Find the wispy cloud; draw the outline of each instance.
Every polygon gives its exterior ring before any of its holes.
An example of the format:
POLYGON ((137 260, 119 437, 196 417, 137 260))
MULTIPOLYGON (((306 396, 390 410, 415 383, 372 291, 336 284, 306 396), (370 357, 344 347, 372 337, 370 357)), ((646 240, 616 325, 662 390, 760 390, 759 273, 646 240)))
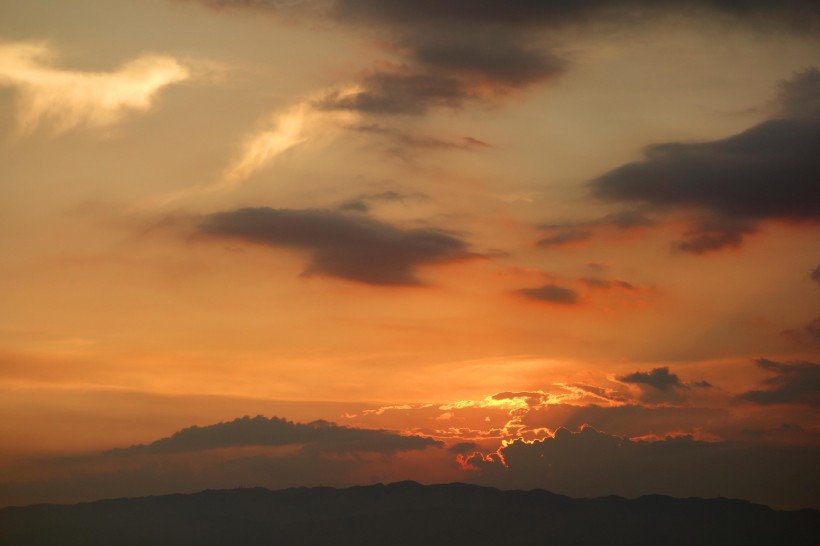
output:
MULTIPOLYGON (((268 115, 261 120, 256 129, 248 132, 242 139, 233 158, 219 176, 211 183, 183 189, 168 194, 151 203, 152 207, 161 207, 190 197, 234 190, 244 183, 247 179, 273 163, 284 154, 298 147, 308 145, 315 146, 328 141, 357 121, 359 116, 355 112, 329 111, 317 107, 317 97, 328 92, 324 90, 317 95, 308 97, 286 108, 268 115)), ((356 87, 345 87, 335 92, 345 95, 357 92, 356 87)))
POLYGON ((18 125, 22 134, 29 134, 39 128, 44 128, 54 135, 80 127, 105 127, 117 123, 130 113, 148 111, 154 104, 158 92, 169 85, 188 79, 190 70, 171 57, 158 55, 142 56, 125 64, 117 70, 106 72, 88 72, 63 69, 53 66, 58 54, 48 43, 0 42, 0 86, 14 88, 18 94, 18 125))

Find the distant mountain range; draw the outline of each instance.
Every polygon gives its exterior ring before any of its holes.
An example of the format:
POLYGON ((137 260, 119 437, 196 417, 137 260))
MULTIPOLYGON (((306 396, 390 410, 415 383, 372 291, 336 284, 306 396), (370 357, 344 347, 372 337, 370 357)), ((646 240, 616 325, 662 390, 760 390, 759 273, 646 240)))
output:
POLYGON ((781 511, 739 500, 646 496, 631 500, 618 497, 574 499, 542 490, 506 491, 460 483, 424 486, 411 481, 340 489, 321 487, 273 491, 261 488, 205 491, 194 494, 108 500, 71 505, 38 505, 0 509, 0 544, 20 546, 35 545, 154 545, 378 545, 382 546, 419 545, 528 545, 733 546, 816 545, 820 539, 820 510, 781 511))

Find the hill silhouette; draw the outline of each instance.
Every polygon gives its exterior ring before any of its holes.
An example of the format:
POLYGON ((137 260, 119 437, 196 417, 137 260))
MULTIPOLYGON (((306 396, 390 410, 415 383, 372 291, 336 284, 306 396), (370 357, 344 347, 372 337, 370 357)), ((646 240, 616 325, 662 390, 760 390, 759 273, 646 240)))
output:
POLYGON ((820 533, 820 510, 781 511, 739 500, 646 496, 631 500, 618 497, 574 499, 542 490, 506 491, 460 483, 424 486, 413 481, 338 489, 326 487, 289 489, 273 491, 261 488, 205 491, 194 494, 108 500, 71 505, 38 505, 0 509, 0 543, 12 545, 244 545, 446 545, 628 545, 632 546, 719 545, 814 545, 820 533))

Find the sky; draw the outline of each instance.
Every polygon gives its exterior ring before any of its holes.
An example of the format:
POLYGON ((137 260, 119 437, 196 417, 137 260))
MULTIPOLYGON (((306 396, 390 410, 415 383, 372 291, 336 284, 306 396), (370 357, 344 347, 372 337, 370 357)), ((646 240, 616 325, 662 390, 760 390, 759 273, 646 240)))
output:
POLYGON ((61 502, 244 486, 350 485, 411 479, 426 483, 461 481, 507 488, 541 488, 576 496, 661 494, 742 498, 782 508, 820 507, 820 62, 820 8, 811 1, 700 1, 238 0, 0 0, 0 505, 61 502))

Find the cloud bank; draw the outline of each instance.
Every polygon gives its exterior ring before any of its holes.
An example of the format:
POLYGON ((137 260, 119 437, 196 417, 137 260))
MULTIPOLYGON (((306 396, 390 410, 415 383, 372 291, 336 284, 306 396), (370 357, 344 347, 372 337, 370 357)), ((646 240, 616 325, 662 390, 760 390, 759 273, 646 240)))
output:
POLYGON ((693 496, 707 497, 724 496, 762 501, 786 507, 814 506, 820 503, 820 477, 815 462, 820 453, 818 447, 768 446, 745 443, 697 441, 690 436, 669 437, 659 441, 635 441, 601 432, 590 427, 585 427, 575 432, 562 428, 551 437, 531 442, 517 440, 490 454, 475 454, 464 459, 467 464, 481 472, 477 482, 504 488, 525 488, 542 487, 554 492, 576 496, 601 496, 615 493, 628 496, 658 493, 684 497, 693 496))

